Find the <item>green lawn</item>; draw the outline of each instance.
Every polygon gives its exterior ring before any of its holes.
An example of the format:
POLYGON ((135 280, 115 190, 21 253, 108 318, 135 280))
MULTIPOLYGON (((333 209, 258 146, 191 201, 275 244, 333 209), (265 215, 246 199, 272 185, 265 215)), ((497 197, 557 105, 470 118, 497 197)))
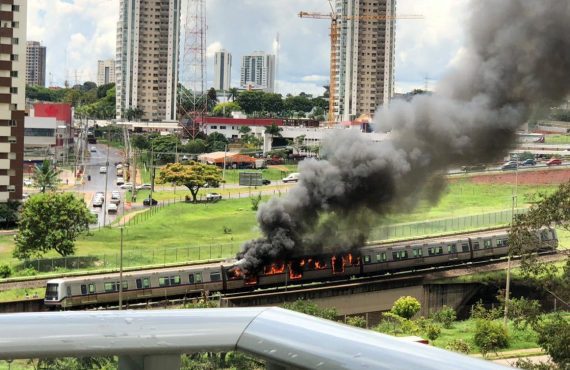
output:
POLYGON ((548 144, 570 144, 570 135, 556 134, 558 135, 545 135, 545 143, 548 144))
MULTIPOLYGON (((233 256, 243 242, 259 235, 255 214, 251 209, 251 202, 250 198, 228 199, 224 194, 224 200, 216 203, 204 204, 177 203, 166 206, 151 214, 147 212, 137 215, 127 226, 124 235, 124 245, 126 265, 159 264, 233 256)), ((477 185, 464 181, 457 181, 450 184, 439 204, 431 208, 427 203, 422 203, 412 212, 388 217, 387 220, 379 220, 378 224, 385 224, 422 221, 442 218, 457 217, 510 208, 512 189, 511 185, 477 185)), ((118 263, 119 239, 119 228, 93 231, 92 235, 81 237, 77 242, 77 256, 97 256, 96 262, 79 258, 75 261, 68 260, 53 263, 53 268, 64 268, 89 265, 93 267, 116 267, 118 263)), ((12 258, 13 236, 0 236, 0 260, 12 266, 18 262, 12 258)), ((519 186, 519 206, 522 206, 525 195, 540 190, 550 191, 556 187, 519 186)), ((568 246, 569 233, 561 233, 561 241, 568 246)), ((153 195, 158 200, 164 199, 159 191, 153 195)), ((140 192, 139 200, 146 196, 147 192, 140 192)), ((45 257, 57 257, 53 252, 45 257)), ((280 189, 274 189, 275 193, 279 194, 280 189)))

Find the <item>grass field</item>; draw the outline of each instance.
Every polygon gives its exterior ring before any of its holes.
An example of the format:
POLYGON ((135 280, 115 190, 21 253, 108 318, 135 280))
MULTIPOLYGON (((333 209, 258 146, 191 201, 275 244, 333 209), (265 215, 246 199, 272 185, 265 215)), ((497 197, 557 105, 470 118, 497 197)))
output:
POLYGON ((545 135, 545 143, 548 144, 570 144, 570 135, 567 135, 559 134, 557 135, 545 135))
MULTIPOLYGON (((179 261, 214 258, 231 256, 238 250, 241 243, 259 235, 254 211, 251 210, 251 200, 247 198, 220 201, 216 203, 201 204, 179 203, 161 208, 153 214, 144 214, 137 216, 137 223, 132 222, 124 231, 124 247, 127 264, 158 264, 179 261)), ((422 203, 413 212, 391 216, 384 220, 378 220, 380 224, 422 221, 446 217, 456 217, 506 209, 510 208, 512 196, 512 187, 508 185, 478 185, 463 181, 450 184, 439 204, 431 208, 427 203, 422 203)), ((116 266, 120 242, 120 231, 116 228, 93 231, 91 235, 81 237, 77 242, 77 256, 98 255, 96 265, 101 267, 116 266)), ((18 262, 12 258, 13 236, 0 236, 0 260, 12 266, 18 262)), ((539 191, 552 191, 553 186, 541 187, 519 186, 519 207, 527 195, 539 191)), ((566 244, 570 235, 561 234, 562 239, 566 244)), ((53 252, 45 257, 57 257, 53 252)), ((160 191, 155 197, 159 200, 160 191)))

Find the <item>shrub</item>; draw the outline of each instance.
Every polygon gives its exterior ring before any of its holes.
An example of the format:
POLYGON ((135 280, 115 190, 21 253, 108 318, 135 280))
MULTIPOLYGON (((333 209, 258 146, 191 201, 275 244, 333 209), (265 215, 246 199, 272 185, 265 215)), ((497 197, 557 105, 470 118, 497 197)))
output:
POLYGON ((467 342, 462 339, 453 339, 447 344, 446 349, 449 350, 456 352, 467 354, 472 351, 471 350, 471 346, 467 342))
POLYGON ((538 332, 538 343, 559 367, 561 369, 570 369, 570 320, 558 314, 557 314, 550 318, 543 319, 536 327, 536 331, 538 332))
POLYGON ((250 198, 252 206, 252 210, 255 211, 257 211, 259 207, 259 204, 262 198, 260 193, 259 193, 257 197, 252 197, 250 198))
POLYGON ((419 312, 421 308, 421 304, 416 298, 409 296, 404 296, 396 300, 391 310, 391 312, 403 318, 407 319, 411 319, 415 314, 419 312))
POLYGON ((492 320, 498 319, 503 317, 503 310, 499 307, 495 307, 488 309, 485 308, 481 301, 480 301, 472 307, 471 318, 477 319, 492 320))
POLYGON ((450 307, 444 305, 439 311, 434 312, 431 316, 432 320, 436 322, 440 323, 444 326, 443 327, 448 329, 451 328, 453 323, 456 319, 456 313, 454 309, 450 307))
POLYGON ((6 265, 0 265, 0 278, 7 278, 11 276, 12 272, 10 266, 6 265))
POLYGON ((351 316, 346 318, 346 324, 357 327, 362 328, 366 328, 367 324, 366 320, 364 317, 360 316, 351 316))
POLYGON ((441 328, 439 325, 433 324, 428 324, 425 331, 427 337, 432 341, 436 340, 440 335, 441 333, 441 328))
POLYGON ((385 312, 382 317, 382 321, 373 330, 383 333, 394 335, 417 335, 420 331, 419 327, 414 321, 406 319, 400 316, 390 312, 385 312))
POLYGON ((502 323, 481 319, 476 321, 475 333, 473 340, 476 345, 484 356, 491 351, 495 352, 500 349, 508 347, 508 335, 502 323))

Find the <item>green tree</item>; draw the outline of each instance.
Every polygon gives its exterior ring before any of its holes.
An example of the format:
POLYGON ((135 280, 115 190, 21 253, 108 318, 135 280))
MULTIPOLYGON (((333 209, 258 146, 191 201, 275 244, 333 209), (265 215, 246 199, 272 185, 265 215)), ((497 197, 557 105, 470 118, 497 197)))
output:
POLYGON ((144 134, 137 134, 131 136, 131 142, 134 147, 140 150, 145 150, 150 149, 151 144, 148 136, 144 134))
POLYGON ((221 171, 217 166, 195 162, 191 162, 188 164, 172 163, 167 165, 159 171, 158 182, 161 183, 169 183, 186 186, 190 191, 193 198, 193 202, 197 202, 197 194, 200 189, 208 184, 215 186, 223 181, 221 171))
POLYGON ((252 130, 251 129, 249 126, 243 125, 244 126, 240 126, 239 130, 239 134, 243 135, 250 134, 252 130))
POLYGON ((231 112, 241 111, 242 109, 239 105, 238 103, 231 101, 233 102, 228 102, 220 103, 216 104, 214 108, 212 109, 212 113, 214 116, 221 117, 231 117, 231 112))
POLYGON ((300 112, 304 112, 306 113, 311 111, 313 107, 311 100, 306 96, 298 95, 300 96, 291 96, 286 98, 284 104, 284 108, 289 111, 300 112))
POLYGON ((23 205, 19 223, 19 231, 15 238, 16 244, 13 255, 19 259, 27 259, 33 256, 40 256, 52 250, 63 256, 73 255, 75 251, 75 240, 80 234, 89 230, 89 224, 94 221, 95 216, 90 213, 84 201, 69 193, 41 193, 33 196, 23 205))
POLYGON ((454 309, 445 305, 441 309, 435 312, 431 315, 431 319, 436 322, 441 323, 443 327, 448 329, 452 327, 453 323, 457 319, 456 313, 454 309))
POLYGON ((232 102, 236 100, 239 94, 239 90, 236 88, 230 88, 229 91, 229 97, 232 101, 232 102))
POLYGON ((419 312, 421 308, 421 304, 416 298, 409 296, 404 296, 395 301, 391 309, 392 313, 406 319, 411 319, 415 314, 419 312))
POLYGON ((475 333, 473 339, 474 342, 484 356, 491 351, 495 352, 500 349, 508 347, 509 340, 507 332, 504 326, 499 322, 481 319, 476 321, 475 333))
POLYGON ((261 91, 244 91, 237 96, 236 101, 241 108, 243 109, 245 113, 250 114, 264 110, 263 109, 263 98, 265 93, 261 91))
POLYGON ((151 139, 151 146, 156 156, 156 160, 161 163, 169 163, 174 162, 175 158, 175 154, 178 148, 182 149, 180 140, 178 136, 174 135, 159 135, 151 139))
POLYGON ((187 144, 183 146, 182 150, 186 153, 198 154, 207 152, 207 144, 205 140, 199 139, 195 139, 193 140, 189 140, 187 144))
POLYGON ((538 343, 559 367, 561 369, 570 369, 570 320, 559 314, 555 314, 553 317, 545 318, 535 328, 538 333, 538 343))
POLYGON ((315 303, 310 300, 299 299, 294 302, 290 303, 286 303, 282 305, 282 308, 287 309, 317 317, 335 321, 338 315, 336 309, 332 308, 324 308, 320 307, 315 303))
POLYGON ((362 316, 348 316, 346 320, 346 324, 357 327, 362 328, 366 328, 367 324, 366 319, 362 316))
POLYGON ((32 177, 34 181, 34 186, 40 189, 40 192, 44 193, 48 190, 56 190, 60 181, 59 176, 62 171, 57 169, 51 164, 49 160, 44 160, 40 165, 36 165, 32 177))
POLYGON ((6 229, 15 227, 18 220, 18 211, 20 207, 21 203, 19 201, 9 200, 8 201, 0 204, 0 228, 6 229))
POLYGON ((207 93, 207 101, 208 111, 211 111, 218 102, 217 94, 215 89, 213 87, 209 89, 207 93))
POLYGON ((265 93, 262 98, 262 110, 273 113, 281 113, 284 109, 284 105, 283 98, 281 94, 271 93, 265 93))
POLYGON ((272 123, 271 126, 266 127, 265 132, 265 133, 270 135, 271 139, 271 140, 275 137, 282 137, 281 132, 283 130, 274 123, 272 123))
POLYGON ((217 151, 224 151, 228 143, 228 139, 222 134, 218 132, 213 132, 207 136, 206 142, 209 150, 213 152, 217 151))

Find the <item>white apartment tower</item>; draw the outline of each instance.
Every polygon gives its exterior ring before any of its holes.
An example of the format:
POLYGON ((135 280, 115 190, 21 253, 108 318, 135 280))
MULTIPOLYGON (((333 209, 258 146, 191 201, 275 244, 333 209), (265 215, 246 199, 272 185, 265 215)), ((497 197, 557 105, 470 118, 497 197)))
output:
POLYGON ((109 59, 107 60, 98 60, 98 64, 97 85, 100 86, 112 83, 115 83, 115 59, 109 59))
POLYGON ((46 69, 46 47, 41 45, 41 43, 36 41, 27 41, 26 46, 26 85, 45 87, 46 69))
POLYGON ((129 109, 142 109, 142 120, 149 121, 176 121, 177 94, 180 28, 180 18, 181 0, 120 0, 120 18, 117 31, 117 55, 115 69, 116 86, 117 90, 116 101, 116 112, 118 118, 125 118, 129 109))
POLYGON ((378 106, 389 102, 394 92, 395 31, 395 19, 369 19, 375 16, 385 16, 396 17, 396 0, 336 0, 336 13, 346 16, 351 16, 352 20, 339 20, 339 35, 336 46, 337 64, 334 71, 335 77, 335 119, 345 121, 353 119, 363 114, 372 116, 378 106))
POLYGON ((245 89, 262 89, 267 92, 274 92, 275 82, 275 55, 268 54, 258 51, 248 55, 244 55, 242 59, 240 82, 240 86, 245 89))
POLYGON ((0 202, 5 202, 9 200, 18 200, 22 198, 23 175, 24 131, 25 101, 26 75, 26 34, 27 0, 5 0, 0 2, 0 130, 0 202))
POLYGON ((226 91, 230 89, 231 78, 232 58, 232 54, 225 50, 221 50, 215 53, 214 68, 214 88, 219 91, 226 91))

